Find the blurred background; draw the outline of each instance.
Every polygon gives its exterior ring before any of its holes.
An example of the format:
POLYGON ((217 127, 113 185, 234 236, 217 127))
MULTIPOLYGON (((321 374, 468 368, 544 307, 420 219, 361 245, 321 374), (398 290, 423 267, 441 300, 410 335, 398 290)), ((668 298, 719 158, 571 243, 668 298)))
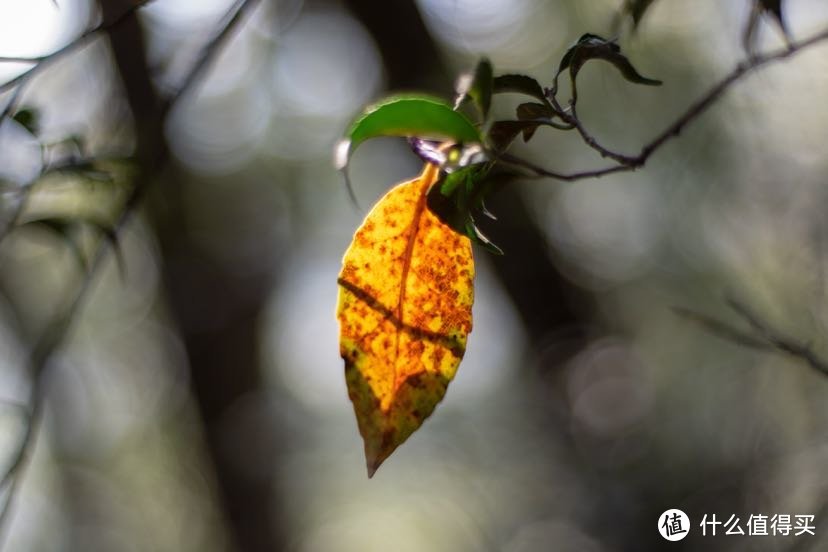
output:
MULTIPOLYGON (((6 550, 161 551, 660 551, 659 514, 672 507, 687 511, 694 528, 673 550, 819 550, 828 546, 828 379, 795 358, 743 349, 674 314, 673 307, 691 308, 737 325, 744 324, 725 304, 727 294, 749 305, 770 324, 828 356, 826 277, 828 183, 828 43, 750 75, 639 171, 572 183, 538 179, 514 180, 487 203, 499 219, 483 229, 507 254, 501 258, 477 249, 475 323, 459 373, 434 415, 368 481, 362 446, 345 388, 334 313, 341 256, 368 207, 395 182, 417 175, 421 163, 401 139, 378 139, 359 148, 350 171, 362 209, 354 208, 331 161, 333 146, 360 108, 390 91, 415 90, 451 97, 456 76, 487 54, 497 74, 521 72, 549 85, 563 53, 583 32, 614 36, 642 74, 665 81, 660 88, 630 85, 607 63, 587 63, 579 79, 579 116, 609 147, 633 154, 743 58, 742 35, 751 2, 657 0, 634 34, 627 23, 613 27, 621 0, 417 0, 269 0, 256 5, 221 49, 209 72, 178 101, 157 136, 170 153, 122 240, 123 275, 111 254, 58 352, 43 375, 43 417, 4 532, 6 550), (749 514, 815 514, 816 537, 702 537, 699 523, 703 515, 738 516, 744 529, 749 514)), ((0 128, 3 225, 15 215, 22 189, 39 181, 22 220, 38 209, 75 216, 113 217, 130 172, 116 163, 114 182, 69 171, 38 178, 43 165, 68 154, 61 140, 80 135, 84 156, 104 160, 141 150, 145 117, 135 111, 176 90, 234 2, 157 0, 138 10, 138 18, 76 50, 26 82, 17 101, 40 112, 39 144, 20 124, 7 119, 0 128), (128 54, 144 64, 124 67, 128 54)), ((21 225, 0 242, 0 465, 8 469, 27 427, 24 405, 33 381, 25 360, 32 342, 62 310, 84 276, 71 247, 40 227, 21 225)), ((0 57, 47 55, 101 20, 100 6, 86 0, 0 0, 0 57)), ((605 164, 573 134, 542 129, 530 144, 516 143, 512 153, 561 173, 605 164)), ((820 0, 788 0, 786 14, 792 35, 801 39, 828 27, 828 4, 820 0)), ((785 45, 778 29, 766 21, 757 30, 759 51, 785 45)), ((495 116, 512 119, 518 97, 498 96, 495 116)), ((0 83, 12 79, 32 64, 0 63, 0 83)), ((83 251, 95 246, 89 229, 75 236, 83 251)), ((103 11, 119 14, 130 2, 103 1, 103 11)))

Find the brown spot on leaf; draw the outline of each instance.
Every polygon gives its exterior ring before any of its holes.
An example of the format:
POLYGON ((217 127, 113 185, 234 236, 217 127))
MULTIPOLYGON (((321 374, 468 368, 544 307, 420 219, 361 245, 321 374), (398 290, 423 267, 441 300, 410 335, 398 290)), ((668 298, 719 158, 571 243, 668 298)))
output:
POLYGON ((396 186, 375 205, 358 231, 345 255, 339 279, 340 291, 337 315, 340 322, 342 350, 346 365, 346 381, 365 446, 369 474, 373 473, 386 457, 421 425, 444 395, 448 383, 456 371, 465 349, 466 338, 472 327, 471 316, 474 268, 470 241, 443 223, 426 207, 426 192, 438 177, 438 169, 428 164, 420 177, 396 186))

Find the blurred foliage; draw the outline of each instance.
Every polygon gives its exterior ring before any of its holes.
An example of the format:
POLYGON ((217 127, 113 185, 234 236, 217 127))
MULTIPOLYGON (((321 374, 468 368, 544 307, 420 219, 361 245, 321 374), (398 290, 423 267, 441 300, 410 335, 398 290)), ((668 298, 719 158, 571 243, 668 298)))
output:
POLYGON ((625 0, 622 11, 630 15, 634 22, 635 26, 638 26, 645 13, 652 4, 653 4, 654 0, 625 0))

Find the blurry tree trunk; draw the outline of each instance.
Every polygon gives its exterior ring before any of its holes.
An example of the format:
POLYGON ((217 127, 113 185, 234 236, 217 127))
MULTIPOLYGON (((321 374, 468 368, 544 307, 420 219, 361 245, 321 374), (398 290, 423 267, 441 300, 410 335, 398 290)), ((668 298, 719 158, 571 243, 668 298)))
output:
MULTIPOLYGON (((208 453, 206 468, 214 470, 218 499, 217 507, 227 521, 230 541, 235 549, 255 552, 283 549, 282 532, 274 522, 272 492, 269 486, 247 478, 219 441, 219 426, 227 409, 239 399, 260 388, 257 321, 270 282, 237 281, 229 267, 201 252, 189 237, 185 224, 186 207, 182 199, 182 176, 173 174, 176 168, 169 165, 152 198, 153 215, 161 251, 160 268, 166 288, 168 303, 184 344, 190 365, 192 393, 202 420, 208 453), (205 324, 201 316, 211 316, 214 324, 205 324)), ((146 59, 144 35, 137 17, 131 18, 108 35, 113 54, 135 124, 137 161, 144 166, 157 166, 159 161, 167 157, 167 145, 163 130, 161 100, 152 83, 146 59)), ((105 18, 122 12, 130 0, 98 0, 105 18)), ((146 174, 142 169, 143 177, 160 178, 160 174, 146 174)), ((245 455, 245 450, 234 450, 232 455, 245 455)), ((233 233, 228 224, 225 232, 233 233)))
MULTIPOLYGON (((200 248, 191 238, 186 227, 186 206, 182 197, 182 183, 186 175, 165 179, 157 201, 156 223, 163 259, 163 270, 168 296, 168 303, 179 327, 190 364, 192 391, 202 418, 209 452, 215 469, 224 512, 232 528, 238 549, 247 552, 281 550, 283 535, 273 508, 276 503, 272 485, 244 471, 245 456, 259 450, 255 442, 271 442, 271 436, 257 436, 250 433, 254 428, 245 428, 245 435, 253 440, 249 449, 241 448, 230 450, 228 446, 226 416, 239 401, 261 391, 259 340, 259 321, 272 281, 240 279, 236 271, 200 248)), ((278 458, 270 458, 274 474, 278 468, 278 458)), ((232 225, 224 225, 224 230, 232 235, 232 225)))

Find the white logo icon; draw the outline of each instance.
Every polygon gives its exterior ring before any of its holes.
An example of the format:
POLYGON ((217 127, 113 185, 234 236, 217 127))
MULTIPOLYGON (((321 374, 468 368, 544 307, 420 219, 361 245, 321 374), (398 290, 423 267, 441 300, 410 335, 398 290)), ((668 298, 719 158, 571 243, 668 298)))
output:
POLYGON ((690 526, 690 520, 686 513, 677 509, 668 509, 659 516, 658 525, 658 530, 662 537, 670 541, 679 541, 686 537, 689 532, 690 526))

